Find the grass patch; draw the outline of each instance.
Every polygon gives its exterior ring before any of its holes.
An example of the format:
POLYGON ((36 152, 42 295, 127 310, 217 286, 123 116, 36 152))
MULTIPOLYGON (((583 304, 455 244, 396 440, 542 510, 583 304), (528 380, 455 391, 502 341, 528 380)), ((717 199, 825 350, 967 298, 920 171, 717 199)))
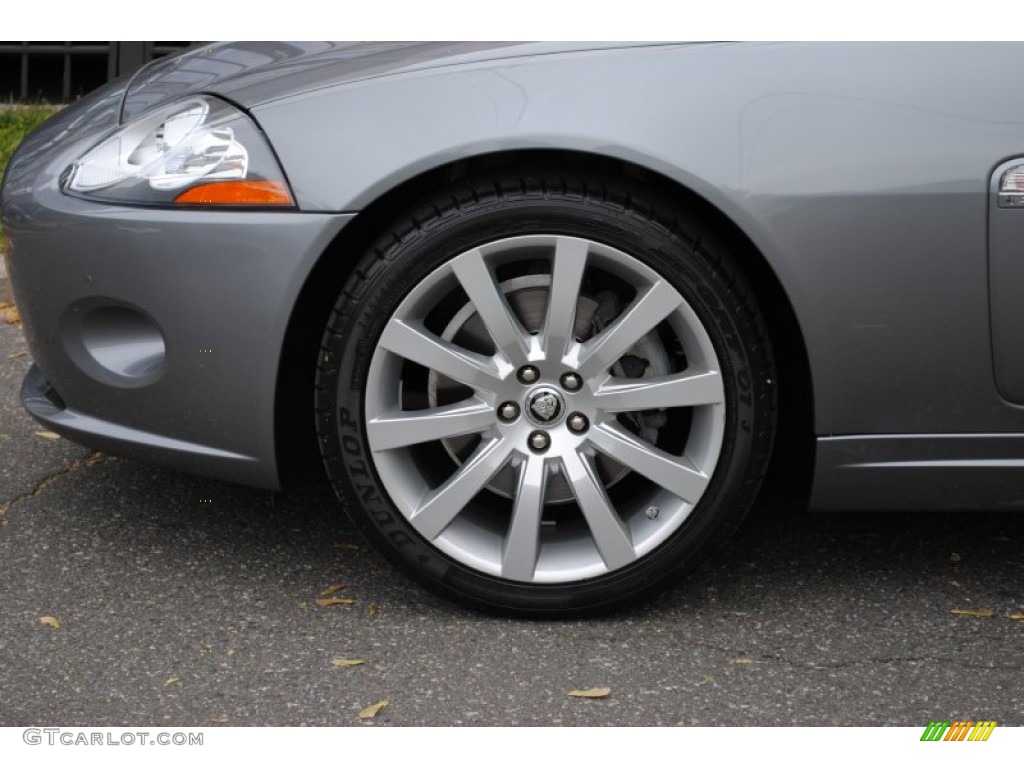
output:
MULTIPOLYGON (((46 119, 58 111, 60 107, 46 106, 34 106, 0 105, 0 178, 2 176, 9 160, 20 143, 27 134, 46 119)), ((2 228, 0 228, 0 253, 4 250, 2 228)))

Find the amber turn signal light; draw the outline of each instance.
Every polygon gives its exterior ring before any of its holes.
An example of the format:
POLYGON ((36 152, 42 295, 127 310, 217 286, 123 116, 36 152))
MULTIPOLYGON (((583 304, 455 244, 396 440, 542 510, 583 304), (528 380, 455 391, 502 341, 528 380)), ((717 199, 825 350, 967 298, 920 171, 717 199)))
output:
POLYGON ((190 188, 176 197, 174 202, 178 204, 195 205, 255 206, 294 206, 294 201, 286 186, 280 181, 223 181, 203 184, 190 188))

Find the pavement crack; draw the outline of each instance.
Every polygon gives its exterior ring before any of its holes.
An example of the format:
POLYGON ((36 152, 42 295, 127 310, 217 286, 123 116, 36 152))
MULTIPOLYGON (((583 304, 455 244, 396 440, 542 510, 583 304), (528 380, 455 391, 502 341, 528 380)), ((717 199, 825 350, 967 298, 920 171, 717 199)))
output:
POLYGON ((948 657, 932 656, 889 657, 872 657, 825 663, 807 663, 807 668, 828 669, 837 669, 876 664, 880 665, 910 663, 936 663, 974 670, 1017 670, 1021 669, 1020 665, 1010 664, 995 664, 973 663, 948 657))
POLYGON ((68 461, 65 466, 45 476, 28 491, 22 493, 10 499, 0 502, 0 528, 7 524, 7 513, 17 505, 41 494, 51 485, 66 475, 76 472, 85 467, 101 463, 107 460, 108 456, 95 450, 87 458, 80 460, 76 459, 68 461))
POLYGON ((925 655, 915 656, 881 656, 832 661, 818 661, 803 659, 792 659, 780 654, 761 652, 756 655, 734 649, 706 645, 704 646, 728 656, 743 659, 750 659, 754 664, 763 663, 774 663, 802 669, 811 669, 834 670, 867 665, 878 665, 924 663, 932 663, 956 666, 963 669, 978 670, 1020 670, 1024 668, 1017 664, 999 664, 975 663, 958 659, 954 657, 925 655))

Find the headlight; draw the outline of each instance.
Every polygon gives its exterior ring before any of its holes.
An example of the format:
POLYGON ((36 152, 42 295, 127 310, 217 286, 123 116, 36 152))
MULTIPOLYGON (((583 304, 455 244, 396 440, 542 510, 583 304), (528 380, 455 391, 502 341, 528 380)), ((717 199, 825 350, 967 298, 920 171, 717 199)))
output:
POLYGON ((202 96, 179 101, 148 113, 123 126, 90 150, 74 165, 64 183, 64 192, 87 198, 121 203, 250 206, 295 206, 283 174, 263 135, 248 117, 230 105, 214 97, 202 96))

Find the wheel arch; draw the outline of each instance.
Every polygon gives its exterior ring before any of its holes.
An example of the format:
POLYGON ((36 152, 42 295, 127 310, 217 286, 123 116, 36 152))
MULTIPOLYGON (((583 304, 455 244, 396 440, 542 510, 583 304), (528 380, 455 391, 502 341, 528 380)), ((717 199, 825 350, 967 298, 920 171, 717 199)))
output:
POLYGON ((457 179, 509 166, 529 165, 552 170, 562 167, 618 174, 655 186, 682 211, 701 220, 735 254, 766 318, 780 376, 779 424, 775 451, 765 486, 766 495, 804 500, 809 495, 814 455, 813 405, 810 369, 804 337, 788 295, 765 256, 743 229, 717 206, 687 186, 656 171, 633 162, 575 150, 516 150, 483 154, 440 165, 405 180, 381 194, 361 210, 324 251, 307 278, 292 309, 279 365, 275 402, 275 437, 279 472, 283 485, 323 477, 316 438, 312 400, 316 357, 321 334, 341 286, 354 271, 359 256, 398 214, 457 179))

